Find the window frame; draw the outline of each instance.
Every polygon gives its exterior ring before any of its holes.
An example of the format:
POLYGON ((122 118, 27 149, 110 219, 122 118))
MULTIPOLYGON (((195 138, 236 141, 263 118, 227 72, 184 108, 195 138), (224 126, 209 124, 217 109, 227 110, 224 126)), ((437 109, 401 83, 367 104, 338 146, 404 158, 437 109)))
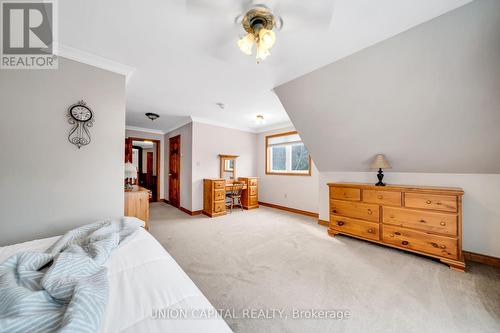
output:
MULTIPOLYGON (((307 172, 278 172, 270 170, 270 154, 269 139, 277 137, 294 135, 299 133, 296 131, 291 131, 289 132, 279 133, 265 136, 265 175, 271 175, 294 176, 311 176, 311 158, 310 153, 308 157, 309 161, 308 165, 309 167, 307 172)), ((301 140, 302 144, 304 144, 302 140, 301 140)))

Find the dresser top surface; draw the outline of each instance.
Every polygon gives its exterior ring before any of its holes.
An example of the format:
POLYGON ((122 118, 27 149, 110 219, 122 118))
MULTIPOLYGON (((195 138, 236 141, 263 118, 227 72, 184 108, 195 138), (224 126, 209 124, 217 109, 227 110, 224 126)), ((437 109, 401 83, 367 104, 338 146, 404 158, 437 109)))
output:
POLYGON ((397 185, 389 184, 385 186, 375 186, 374 184, 364 183, 340 182, 334 183, 328 183, 327 185, 330 187, 338 187, 355 188, 368 190, 387 191, 419 192, 433 193, 438 194, 463 195, 464 193, 463 189, 455 187, 440 187, 428 186, 406 185, 397 185))
POLYGON ((146 188, 136 185, 135 185, 130 189, 124 189, 125 193, 129 193, 144 192, 150 192, 150 190, 146 188))

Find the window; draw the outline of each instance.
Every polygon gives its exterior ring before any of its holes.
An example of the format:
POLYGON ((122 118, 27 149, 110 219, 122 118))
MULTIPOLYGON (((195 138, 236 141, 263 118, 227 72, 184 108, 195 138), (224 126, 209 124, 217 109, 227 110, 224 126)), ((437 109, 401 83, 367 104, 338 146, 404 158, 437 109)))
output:
POLYGON ((266 174, 289 175, 311 175, 311 169, 310 167, 311 161, 309 153, 296 131, 274 135, 266 136, 266 174))

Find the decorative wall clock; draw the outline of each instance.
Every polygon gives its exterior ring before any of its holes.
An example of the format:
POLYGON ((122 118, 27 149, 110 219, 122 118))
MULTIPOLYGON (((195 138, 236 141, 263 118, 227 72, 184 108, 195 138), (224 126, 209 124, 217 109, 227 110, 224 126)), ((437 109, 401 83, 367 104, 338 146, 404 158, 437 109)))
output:
POLYGON ((73 126, 68 136, 68 141, 80 148, 83 146, 87 145, 91 142, 91 138, 89 128, 93 126, 94 118, 93 112, 89 106, 82 100, 72 105, 68 109, 68 122, 73 126))

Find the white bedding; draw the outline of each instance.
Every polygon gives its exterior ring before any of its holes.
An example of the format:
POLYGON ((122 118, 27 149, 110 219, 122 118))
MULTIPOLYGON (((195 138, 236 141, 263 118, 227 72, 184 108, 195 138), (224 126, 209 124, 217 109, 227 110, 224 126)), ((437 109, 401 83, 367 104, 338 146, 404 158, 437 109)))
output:
MULTIPOLYGON (((109 283, 109 298, 105 316, 101 328, 101 332, 132 332, 136 333, 147 332, 208 332, 232 332, 224 320, 211 315, 209 319, 197 319, 207 314, 213 314, 215 310, 206 298, 170 255, 164 249, 148 232, 141 228, 129 240, 115 250, 107 262, 109 283), (153 311, 158 309, 186 309, 184 313, 193 315, 195 319, 158 319, 153 317, 153 311)), ((0 248, 0 262, 17 252, 35 250, 44 251, 60 237, 53 237, 13 245, 0 248)), ((171 314, 174 316, 179 312, 175 311, 171 314)))

